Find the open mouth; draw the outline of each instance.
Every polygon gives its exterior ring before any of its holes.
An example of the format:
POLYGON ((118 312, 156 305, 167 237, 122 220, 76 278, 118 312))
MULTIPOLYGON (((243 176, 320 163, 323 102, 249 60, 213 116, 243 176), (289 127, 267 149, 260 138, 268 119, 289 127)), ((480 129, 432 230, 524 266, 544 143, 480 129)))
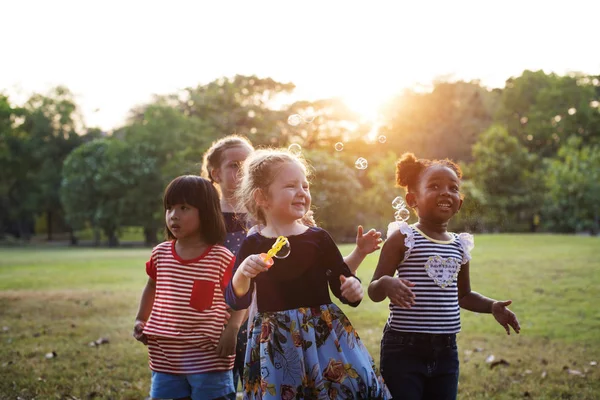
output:
POLYGON ((437 204, 438 208, 442 209, 443 210, 450 210, 452 205, 451 203, 447 202, 438 202, 437 204))

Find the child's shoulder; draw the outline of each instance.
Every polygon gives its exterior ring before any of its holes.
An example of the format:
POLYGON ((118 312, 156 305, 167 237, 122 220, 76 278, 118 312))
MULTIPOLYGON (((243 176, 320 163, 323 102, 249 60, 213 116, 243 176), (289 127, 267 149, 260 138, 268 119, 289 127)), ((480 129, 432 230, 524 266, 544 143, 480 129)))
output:
POLYGON ((170 251, 172 247, 173 243, 173 241, 169 240, 170 241, 165 241, 156 245, 152 250, 152 254, 153 254, 165 251, 170 251))
POLYGON ((413 236, 414 232, 411 226, 404 221, 395 221, 388 224, 387 235, 387 239, 394 234, 398 234, 402 235, 407 238, 413 236))
POLYGON ((222 255, 228 257, 233 257, 234 255, 229 249, 224 246, 220 244, 216 244, 212 246, 211 251, 217 254, 222 255))

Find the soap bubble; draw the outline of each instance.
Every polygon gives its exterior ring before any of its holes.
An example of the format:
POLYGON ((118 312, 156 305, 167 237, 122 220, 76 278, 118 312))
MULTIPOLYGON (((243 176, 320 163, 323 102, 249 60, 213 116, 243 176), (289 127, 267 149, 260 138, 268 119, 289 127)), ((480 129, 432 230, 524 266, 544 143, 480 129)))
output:
POLYGON ((398 221, 407 221, 410 217, 410 211, 406 208, 402 208, 395 212, 395 219, 398 221))
POLYGON ((368 167, 368 163, 366 159, 362 157, 360 157, 356 160, 355 165, 355 167, 360 170, 363 170, 367 168, 368 167))
POLYGON ((291 144, 288 148, 288 152, 289 151, 295 155, 300 155, 302 150, 301 146, 299 144, 293 143, 295 144, 291 144))
POLYGON ((282 259, 288 257, 291 251, 291 248, 288 240, 286 237, 284 245, 281 248, 274 256, 275 258, 282 259))
POLYGON ((296 126, 303 122, 303 120, 304 120, 302 116, 298 114, 293 114, 288 117, 288 124, 292 126, 296 126))
POLYGON ((397 210, 400 210, 401 208, 405 208, 405 204, 403 200, 400 196, 397 196, 392 202, 392 207, 397 210))
POLYGON ((337 142, 334 147, 336 151, 342 151, 344 147, 344 144, 341 142, 337 142))

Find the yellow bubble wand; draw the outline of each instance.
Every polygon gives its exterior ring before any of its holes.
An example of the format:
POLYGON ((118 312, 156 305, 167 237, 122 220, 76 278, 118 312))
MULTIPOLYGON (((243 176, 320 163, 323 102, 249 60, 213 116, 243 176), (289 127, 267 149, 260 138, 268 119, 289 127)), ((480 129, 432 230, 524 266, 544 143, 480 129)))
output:
POLYGON ((261 253, 261 257, 266 264, 270 267, 272 266, 274 262, 273 258, 285 245, 289 243, 287 238, 283 236, 279 236, 274 243, 271 248, 267 253, 261 253))

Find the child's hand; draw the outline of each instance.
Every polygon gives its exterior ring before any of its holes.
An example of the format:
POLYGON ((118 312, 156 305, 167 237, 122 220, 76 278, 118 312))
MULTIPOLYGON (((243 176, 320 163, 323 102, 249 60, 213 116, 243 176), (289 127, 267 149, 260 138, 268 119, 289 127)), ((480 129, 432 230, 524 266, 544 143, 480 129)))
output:
POLYGON ((235 354, 236 348, 237 339, 238 331, 232 327, 234 325, 227 325, 223 331, 220 337, 219 343, 216 349, 217 354, 221 357, 226 357, 235 354))
POLYGON ((367 233, 363 234, 363 227, 359 224, 357 231, 356 244, 357 248, 362 254, 366 255, 371 253, 378 249, 380 249, 382 241, 381 236, 381 232, 379 232, 374 229, 370 229, 367 233))
POLYGON ((410 288, 416 285, 408 280, 394 277, 389 277, 386 282, 385 289, 385 293, 392 303, 393 304, 399 307, 409 309, 415 304, 415 300, 416 296, 410 288))
POLYGON ((134 327, 133 334, 132 334, 135 339, 141 342, 145 345, 147 345, 147 337, 144 333, 143 335, 143 330, 145 325, 145 321, 137 320, 136 321, 134 327))
POLYGON ((520 325, 515 314, 507 308, 505 308, 513 302, 510 300, 506 301, 495 301, 492 305, 492 313, 498 323, 504 327, 508 335, 510 335, 510 330, 509 325, 518 334, 520 331, 520 325))
POLYGON ((341 286, 340 288, 342 296, 351 303, 354 303, 363 299, 364 294, 362 286, 359 280, 353 277, 346 278, 344 275, 340 275, 341 286))
POLYGON ((264 261, 260 255, 256 254, 249 256, 240 264, 239 271, 246 277, 251 279, 255 277, 259 274, 268 270, 268 264, 264 261))

